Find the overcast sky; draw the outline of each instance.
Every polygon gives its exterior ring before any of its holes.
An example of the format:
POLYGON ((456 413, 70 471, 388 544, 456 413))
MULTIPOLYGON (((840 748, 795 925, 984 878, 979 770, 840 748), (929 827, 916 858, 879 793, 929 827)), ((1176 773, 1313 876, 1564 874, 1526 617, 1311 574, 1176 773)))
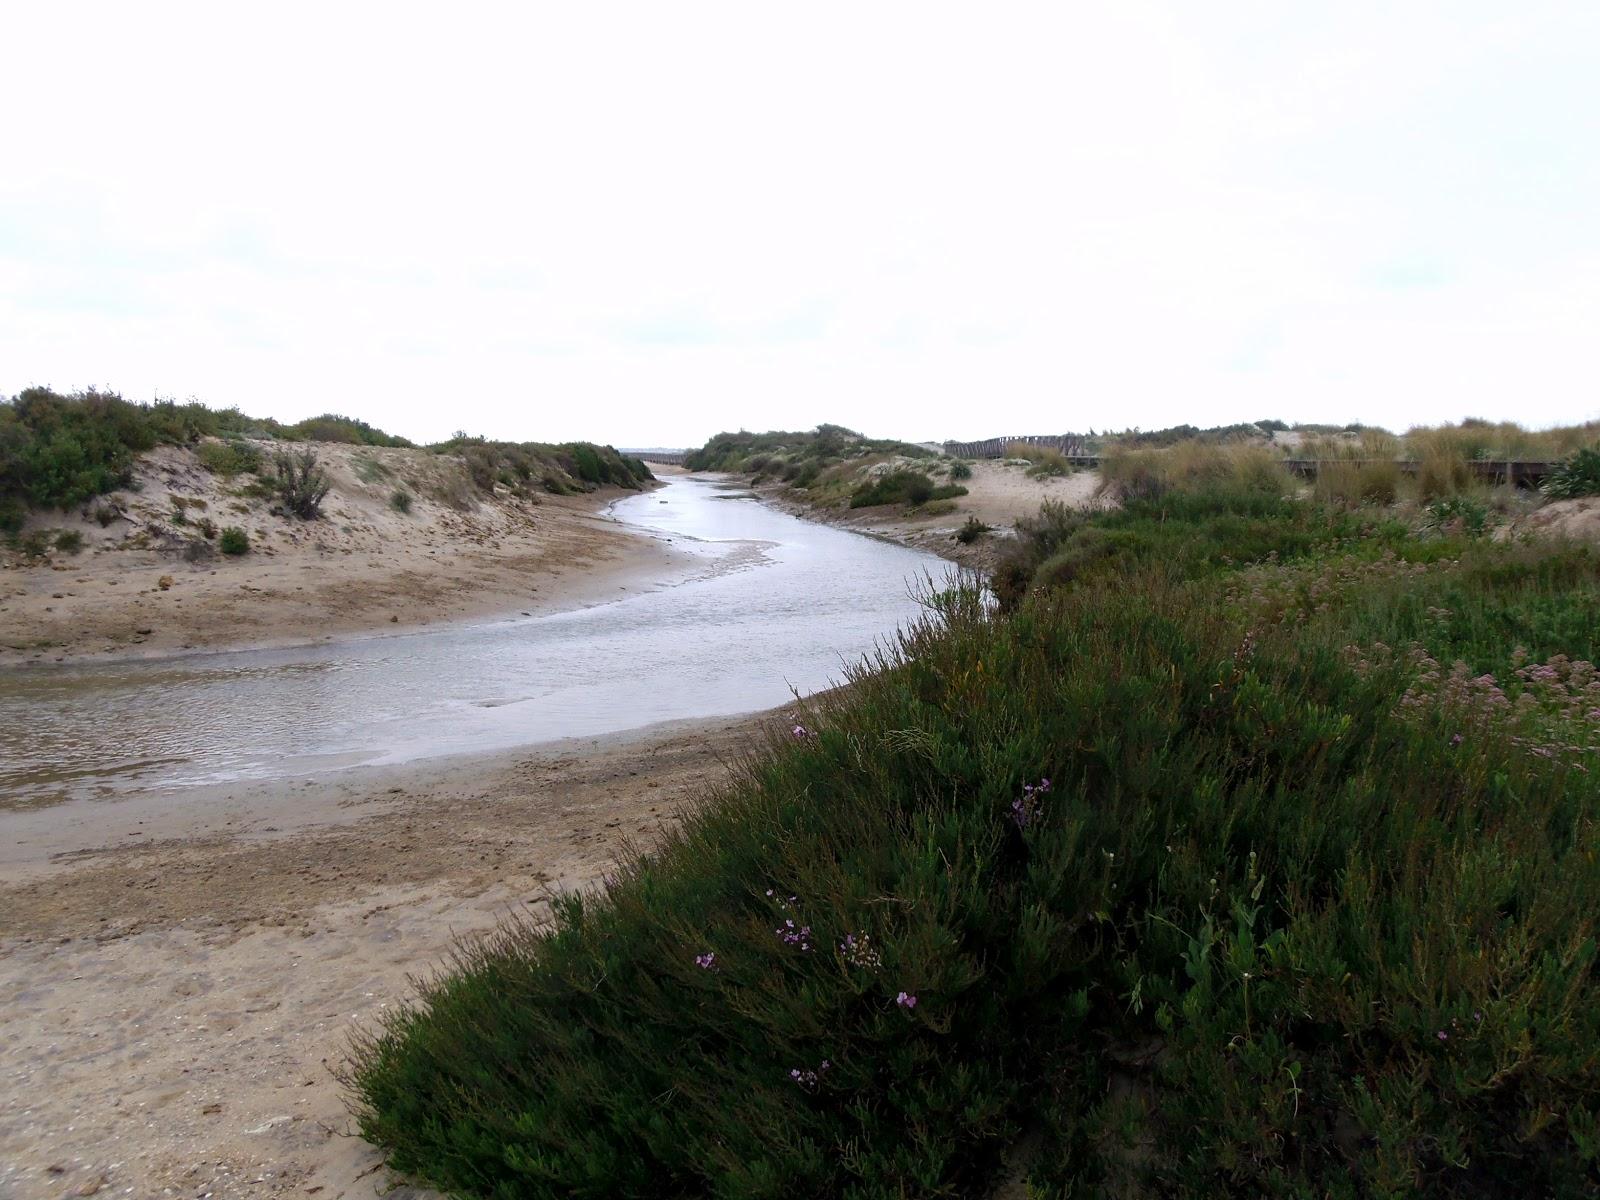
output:
POLYGON ((189 398, 289 420, 334 409, 421 440, 464 429, 500 437, 683 446, 724 428, 805 428, 824 420, 915 440, 1275 417, 1404 425, 1477 415, 1541 425, 1600 417, 1600 3, 1346 1, 1339 3, 770 4, 304 5, 31 4, 8 9, 0 145, 0 394, 35 383, 189 398))

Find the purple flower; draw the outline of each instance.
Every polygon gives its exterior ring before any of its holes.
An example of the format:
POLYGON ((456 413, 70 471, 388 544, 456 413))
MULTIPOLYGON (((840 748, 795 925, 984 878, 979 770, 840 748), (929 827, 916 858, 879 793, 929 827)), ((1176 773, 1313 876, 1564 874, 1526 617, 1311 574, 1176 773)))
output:
POLYGON ((900 991, 897 996, 896 1001, 897 1005, 907 1010, 914 1009, 919 1001, 916 996, 905 991, 900 991))
POLYGON ((803 951, 810 951, 812 947, 812 932, 809 926, 796 926, 795 920, 787 919, 782 926, 775 930, 776 935, 782 940, 785 945, 796 946, 803 951))
POLYGON ((1463 735, 1459 733, 1452 735, 1450 742, 1450 746, 1459 746, 1463 741, 1463 735))
POLYGON ((804 725, 800 724, 793 725, 792 734, 797 739, 806 739, 815 736, 804 725))
POLYGON ((696 965, 703 969, 710 970, 715 970, 716 956, 714 952, 708 952, 694 956, 694 961, 696 965))
POLYGON ((1439 1030, 1435 1036, 1441 1041, 1448 1041, 1448 1033, 1443 1030, 1439 1030))

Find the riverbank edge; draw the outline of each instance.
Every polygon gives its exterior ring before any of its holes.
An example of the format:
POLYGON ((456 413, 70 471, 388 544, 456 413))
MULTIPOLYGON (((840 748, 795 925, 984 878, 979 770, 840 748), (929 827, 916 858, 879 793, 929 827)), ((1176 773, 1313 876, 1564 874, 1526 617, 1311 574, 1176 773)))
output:
MULTIPOLYGON (((379 605, 357 618, 334 621, 335 631, 237 639, 197 646, 153 647, 127 651, 70 649, 45 659, 0 647, 0 672, 42 670, 76 666, 182 662, 226 654, 325 646, 410 635, 427 629, 472 627, 587 608, 615 599, 618 592, 642 587, 671 586, 692 578, 699 560, 670 548, 666 536, 610 516, 618 502, 659 489, 665 482, 658 479, 644 485, 642 493, 608 485, 580 496, 559 499, 574 521, 594 521, 597 540, 623 539, 634 553, 582 563, 580 572, 567 578, 540 576, 540 592, 511 604, 500 598, 478 606, 468 601, 463 612, 444 612, 444 596, 435 597, 439 605, 425 612, 400 613, 379 605)), ((436 564, 436 575, 444 577, 456 564, 444 559, 436 564)), ((128 565, 129 573, 151 573, 148 564, 128 565)), ((503 564, 509 577, 515 554, 506 554, 503 564)), ((53 568, 43 565, 30 570, 45 572, 53 568)), ((497 565, 493 556, 487 557, 488 567, 497 565)), ((608 547, 595 547, 602 556, 608 547)))

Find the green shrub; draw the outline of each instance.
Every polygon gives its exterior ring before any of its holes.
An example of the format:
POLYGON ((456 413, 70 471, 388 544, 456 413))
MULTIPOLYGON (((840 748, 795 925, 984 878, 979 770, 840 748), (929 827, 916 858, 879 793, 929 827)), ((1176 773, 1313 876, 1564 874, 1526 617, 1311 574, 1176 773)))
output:
POLYGON ((107 492, 131 486, 134 457, 161 444, 196 445, 202 463, 219 474, 256 469, 260 453, 240 439, 244 436, 297 438, 324 431, 316 422, 341 422, 352 435, 336 439, 405 445, 410 444, 347 418, 316 418, 295 428, 247 417, 235 409, 213 410, 197 402, 131 403, 114 394, 90 390, 65 396, 37 386, 0 403, 0 504, 7 512, 18 506, 69 509, 107 492), (200 439, 227 438, 226 446, 200 439))
POLYGON ((399 1169, 471 1196, 897 1197, 991 1195, 1005 1150, 1027 1130, 1036 1148, 1028 1194, 1216 1197, 1590 1195, 1595 1188, 1600 988, 1592 920, 1600 895, 1594 725, 1569 738, 1560 723, 1594 668, 1555 657, 1593 653, 1600 559, 1583 551, 1415 545, 1416 561, 1377 555, 1358 537, 1297 564, 1265 561, 1208 578, 1175 579, 1150 564, 1127 564, 999 616, 960 589, 929 600, 936 610, 699 808, 653 857, 630 859, 604 891, 559 899, 551 929, 516 924, 459 951, 454 967, 360 1046, 351 1079, 363 1130, 399 1169), (1508 665, 1507 628, 1533 633, 1525 675, 1508 665))
POLYGON ((882 476, 875 480, 858 485, 850 499, 849 506, 855 508, 900 503, 920 505, 932 500, 949 500, 967 494, 967 488, 957 485, 936 486, 930 477, 920 471, 898 470, 882 476))
POLYGON ((61 530, 54 536, 54 546, 57 550, 70 554, 76 554, 81 551, 83 544, 82 532, 75 530, 61 530))
POLYGON ((261 451, 251 443, 241 440, 232 439, 225 441, 206 441, 195 450, 201 465, 214 474, 227 479, 242 473, 256 473, 262 465, 261 451))
POLYGON ((774 431, 758 434, 745 431, 716 434, 704 446, 686 455, 685 465, 693 471, 772 471, 779 459, 813 464, 819 472, 839 463, 875 456, 896 455, 908 458, 932 458, 935 453, 919 445, 891 440, 869 438, 838 425, 823 424, 808 432, 774 431), (753 458, 765 458, 768 465, 759 468, 748 465, 753 458))
POLYGON ((981 537, 993 531, 993 527, 981 521, 974 515, 969 515, 966 521, 953 536, 955 540, 963 544, 971 544, 981 537))
POLYGON ((331 486, 314 450, 306 449, 299 451, 279 451, 274 455, 275 493, 288 514, 306 520, 315 519, 321 515, 321 504, 331 486))
POLYGON ((234 526, 223 528, 220 536, 219 547, 223 554, 231 556, 240 556, 249 552, 250 544, 248 535, 244 529, 234 526))
POLYGON ((390 506, 393 510, 403 514, 411 513, 413 506, 413 496, 404 489, 396 489, 391 495, 389 500, 390 506))
POLYGON ((1554 499, 1566 499, 1592 495, 1600 495, 1600 446, 1581 449, 1554 467, 1542 487, 1544 494, 1554 499))
POLYGON ((1420 530, 1432 534, 1448 533, 1477 537, 1487 534, 1496 523, 1496 515, 1486 503, 1473 496, 1459 494, 1433 502, 1424 509, 1420 530))
POLYGON ((325 414, 317 417, 309 418, 289 427, 286 431, 293 440, 315 441, 384 447, 410 447, 412 443, 403 438, 388 435, 363 421, 335 414, 325 414))
POLYGON ((948 474, 951 481, 961 481, 972 478, 973 470, 971 464, 965 461, 957 460, 950 465, 948 474))

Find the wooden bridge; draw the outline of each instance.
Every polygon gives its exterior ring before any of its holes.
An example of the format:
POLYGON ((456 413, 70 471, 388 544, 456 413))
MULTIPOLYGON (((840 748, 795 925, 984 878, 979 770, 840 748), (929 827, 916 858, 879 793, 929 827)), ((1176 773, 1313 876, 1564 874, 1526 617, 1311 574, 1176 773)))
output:
POLYGON ((671 449, 656 448, 652 449, 620 449, 618 453, 650 462, 681 466, 690 451, 683 449, 671 449))

